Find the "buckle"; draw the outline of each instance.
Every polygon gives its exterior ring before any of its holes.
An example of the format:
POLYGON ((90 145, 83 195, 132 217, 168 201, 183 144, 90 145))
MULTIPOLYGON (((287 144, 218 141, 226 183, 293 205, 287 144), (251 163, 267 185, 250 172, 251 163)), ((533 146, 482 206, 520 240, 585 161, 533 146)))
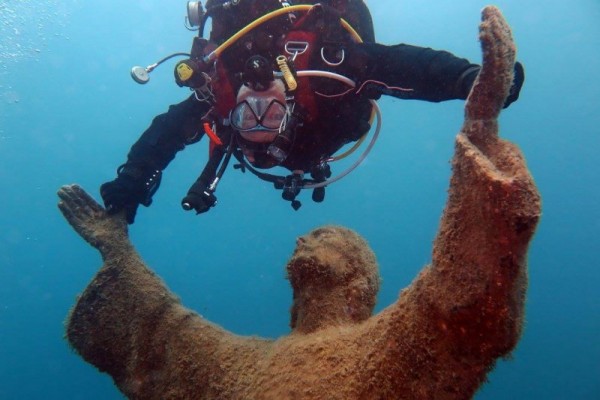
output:
POLYGON ((309 46, 309 42, 293 41, 287 41, 284 46, 284 50, 289 54, 295 57, 297 55, 305 53, 309 46))

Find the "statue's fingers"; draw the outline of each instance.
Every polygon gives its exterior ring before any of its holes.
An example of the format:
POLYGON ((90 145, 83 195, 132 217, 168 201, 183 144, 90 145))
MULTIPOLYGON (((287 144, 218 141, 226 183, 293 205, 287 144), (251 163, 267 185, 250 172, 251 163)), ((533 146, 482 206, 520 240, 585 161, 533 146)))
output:
POLYGON ((105 211, 104 208, 80 186, 75 184, 76 185, 72 185, 72 189, 79 199, 95 212, 101 212, 105 211))
POLYGON ((500 113, 512 83, 515 54, 515 48, 510 29, 497 7, 489 6, 482 11, 482 22, 480 26, 480 39, 483 55, 482 68, 468 97, 465 107, 467 121, 486 120, 496 119, 500 113))
POLYGON ((509 26, 507 22, 498 8, 494 6, 486 6, 482 11, 482 20, 484 23, 486 22, 493 26, 490 30, 494 32, 494 33, 498 33, 497 37, 511 37, 511 31, 509 26))
POLYGON ((65 185, 59 190, 58 195, 64 204, 64 207, 68 208, 73 218, 76 214, 78 219, 84 218, 88 218, 93 216, 93 212, 82 199, 73 189, 73 185, 65 185))
POLYGON ((72 203, 63 201, 59 201, 58 206, 64 217, 74 230, 85 240, 93 246, 97 248, 101 245, 97 236, 89 224, 90 219, 87 215, 83 215, 80 208, 72 208, 72 203))
POLYGON ((71 187, 70 185, 65 185, 58 190, 57 194, 60 200, 59 204, 59 208, 62 210, 68 210, 72 212, 73 209, 77 208, 77 203, 73 197, 71 187))
POLYGON ((483 55, 483 68, 494 75, 489 78, 493 77, 498 79, 507 78, 512 72, 514 66, 516 51, 510 28, 500 12, 496 7, 488 6, 482 11, 482 21, 480 29, 480 40, 482 45, 483 55))
POLYGON ((65 201, 61 200, 58 204, 59 209, 67 221, 71 226, 77 230, 79 230, 79 228, 82 224, 82 221, 80 217, 80 213, 72 208, 70 203, 65 201))
POLYGON ((506 22, 497 8, 492 6, 487 6, 482 12, 481 35, 481 40, 484 45, 491 50, 499 50, 499 46, 496 44, 500 44, 508 39, 510 40, 510 30, 506 22))
POLYGON ((66 185, 60 188, 58 196, 70 207, 72 211, 80 214, 80 218, 87 218, 98 217, 99 213, 103 212, 103 208, 80 187, 77 185, 66 185))
POLYGON ((67 221, 80 236, 90 244, 101 251, 108 242, 109 237, 116 232, 127 231, 127 225, 122 216, 113 220, 108 215, 103 207, 98 204, 87 192, 77 185, 66 185, 59 188, 58 195, 60 199, 58 206, 63 215, 67 221))

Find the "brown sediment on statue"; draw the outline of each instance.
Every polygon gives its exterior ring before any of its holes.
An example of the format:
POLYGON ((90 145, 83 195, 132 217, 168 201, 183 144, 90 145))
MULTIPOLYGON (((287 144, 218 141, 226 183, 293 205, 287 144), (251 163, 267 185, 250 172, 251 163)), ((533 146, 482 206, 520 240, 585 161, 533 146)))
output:
POLYGON ((371 316, 376 300, 376 295, 379 289, 379 276, 375 256, 365 241, 354 232, 345 228, 331 226, 319 228, 298 239, 295 251, 287 266, 288 277, 294 292, 290 326, 298 332, 308 333, 313 332, 325 326, 341 325, 351 322, 362 322, 371 316))
MULTIPOLYGON (((402 291, 397 302, 371 317, 379 282, 376 259, 366 241, 350 229, 334 226, 321 227, 298 239, 297 247, 286 268, 294 294, 291 320, 292 334, 273 340, 237 336, 185 309, 159 278, 144 264, 127 237, 127 225, 122 215, 110 216, 78 186, 65 186, 59 191, 61 212, 78 233, 101 252, 105 263, 78 300, 67 321, 67 337, 73 347, 84 359, 112 376, 119 389, 131 399, 298 399, 302 400, 323 399, 471 399, 498 358, 507 355, 515 346, 522 329, 527 278, 526 252, 540 215, 540 198, 520 152, 515 146, 497 137, 497 118, 509 88, 515 49, 508 28, 497 8, 484 9, 481 36, 484 58, 482 72, 467 102, 464 127, 457 138, 449 196, 434 246, 431 265, 423 269, 410 286, 402 291)), ((387 240, 396 242, 401 251, 400 235, 387 240)), ((235 293, 239 302, 244 301, 243 293, 235 293)))
MULTIPOLYGON (((468 97, 465 107, 465 124, 481 120, 495 120, 499 115, 509 91, 513 79, 516 50, 510 29, 497 7, 489 6, 482 11, 482 22, 480 26, 480 40, 482 47, 483 58, 482 67, 468 97)), ((486 130, 480 134, 486 134, 486 130)))

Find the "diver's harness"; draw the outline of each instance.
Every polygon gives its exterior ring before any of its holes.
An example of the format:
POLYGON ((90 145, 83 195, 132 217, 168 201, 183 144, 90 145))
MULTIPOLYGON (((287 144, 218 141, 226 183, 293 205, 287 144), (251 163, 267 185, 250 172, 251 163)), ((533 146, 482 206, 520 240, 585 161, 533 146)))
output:
MULTIPOLYGON (((195 209, 198 214, 216 205, 215 191, 233 155, 239 163, 233 167, 244 172, 248 170, 260 179, 273 183, 274 187, 282 191, 282 198, 290 202, 295 211, 302 205, 296 198, 302 189, 313 189, 312 198, 314 202, 323 202, 326 186, 344 177, 353 170, 364 160, 377 140, 381 127, 381 115, 377 104, 372 99, 372 116, 377 115, 377 125, 371 140, 357 160, 340 174, 332 178, 329 163, 345 157, 355 151, 366 138, 368 131, 349 150, 338 156, 323 159, 310 169, 311 179, 304 178, 304 171, 294 171, 286 177, 257 171, 245 157, 239 143, 258 151, 255 163, 272 163, 258 166, 268 168, 277 165, 285 160, 293 144, 297 127, 301 124, 302 117, 315 109, 314 103, 298 104, 296 98, 307 99, 311 88, 298 85, 298 79, 313 77, 322 77, 340 81, 351 89, 355 88, 355 82, 341 75, 327 71, 302 69, 296 70, 295 65, 296 57, 306 52, 313 43, 303 40, 294 40, 294 33, 302 32, 304 19, 311 17, 320 18, 324 12, 321 5, 305 5, 291 6, 284 0, 280 0, 282 7, 257 19, 232 36, 210 53, 205 54, 208 43, 202 36, 207 19, 218 8, 226 9, 237 6, 242 0, 230 0, 214 6, 203 12, 200 2, 188 2, 188 16, 185 20, 189 30, 198 25, 199 34, 194 38, 191 54, 175 53, 147 67, 134 67, 130 73, 137 83, 145 83, 149 80, 148 73, 165 61, 176 56, 184 55, 190 58, 178 63, 175 68, 176 84, 193 89, 197 99, 209 103, 212 107, 205 117, 204 130, 210 140, 208 161, 201 174, 191 187, 182 201, 182 207, 187 210, 195 209), (276 61, 280 71, 272 71, 270 63, 261 56, 251 57, 246 64, 246 68, 238 77, 246 84, 265 87, 272 79, 282 79, 286 86, 287 118, 285 129, 281 130, 273 142, 266 144, 259 144, 247 141, 229 125, 228 113, 235 105, 236 92, 230 78, 218 63, 219 57, 224 51, 254 28, 271 19, 287 14, 291 16, 296 12, 308 12, 305 16, 292 26, 286 37, 284 49, 290 57, 278 56, 276 61), (213 94, 213 86, 216 82, 218 87, 217 93, 213 94), (268 154, 271 160, 264 160, 268 154)), ((343 49, 341 59, 328 58, 321 47, 321 58, 327 65, 334 67, 343 63, 343 49)), ((338 17, 342 25, 358 42, 362 40, 346 21, 338 17)), ((308 53, 303 60, 307 63, 308 53)))

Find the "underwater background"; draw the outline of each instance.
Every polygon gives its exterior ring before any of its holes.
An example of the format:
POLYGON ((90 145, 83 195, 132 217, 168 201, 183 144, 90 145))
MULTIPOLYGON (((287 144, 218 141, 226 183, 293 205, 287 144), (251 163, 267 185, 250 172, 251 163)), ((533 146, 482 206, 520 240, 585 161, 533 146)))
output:
MULTIPOLYGON (((128 74, 133 65, 148 65, 175 51, 188 51, 194 34, 184 29, 185 1, 145 0, 87 2, 75 0, 0 0, 0 399, 122 399, 111 380, 77 357, 64 339, 64 319, 75 300, 101 264, 99 254, 76 235, 58 212, 56 191, 62 184, 79 183, 99 200, 98 185, 114 177, 129 148, 154 117, 190 94, 173 83, 172 61, 155 70, 148 85, 136 85, 128 74)), ((307 192, 298 197, 304 205, 297 212, 268 184, 230 167, 218 189, 219 206, 200 216, 181 210, 180 201, 203 167, 208 152, 205 140, 181 153, 164 173, 163 183, 150 208, 141 207, 129 235, 142 256, 189 308, 236 334, 275 337, 287 334, 291 293, 283 268, 293 249, 295 238, 322 224, 341 224, 356 230, 368 240, 378 256, 383 283, 376 311, 390 304, 430 260, 431 247, 446 198, 454 138, 461 126, 463 101, 432 103, 385 98, 380 101, 383 113, 383 131, 371 154, 356 171, 328 188, 325 203, 315 205, 307 192)), ((523 151, 543 198, 543 215, 529 252, 530 281, 524 335, 510 359, 500 361, 476 399, 600 399, 600 160, 600 4, 599 0, 549 1, 498 0, 497 4, 511 26, 527 76, 520 99, 500 115, 501 135, 517 143, 523 151)), ((378 41, 386 44, 405 43, 447 50, 478 63, 482 59, 477 35, 481 8, 489 3, 478 0, 369 0, 378 41)), ((344 166, 333 164, 334 175, 344 166)))

